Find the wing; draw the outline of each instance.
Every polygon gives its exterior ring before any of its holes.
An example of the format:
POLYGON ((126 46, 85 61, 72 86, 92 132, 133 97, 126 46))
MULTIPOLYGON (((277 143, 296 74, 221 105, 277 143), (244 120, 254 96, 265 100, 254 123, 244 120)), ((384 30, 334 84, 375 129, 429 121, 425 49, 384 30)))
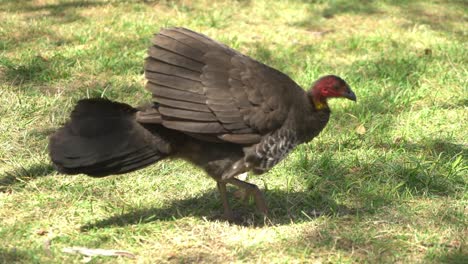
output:
POLYGON ((214 137, 218 140, 242 144, 252 144, 260 141, 261 136, 277 129, 284 123, 294 102, 294 95, 305 94, 303 90, 286 75, 203 35, 183 28, 170 28, 163 30, 153 38, 152 45, 149 49, 145 65, 145 75, 148 81, 146 87, 153 94, 153 98, 159 107, 156 120, 168 128, 204 137, 214 137))

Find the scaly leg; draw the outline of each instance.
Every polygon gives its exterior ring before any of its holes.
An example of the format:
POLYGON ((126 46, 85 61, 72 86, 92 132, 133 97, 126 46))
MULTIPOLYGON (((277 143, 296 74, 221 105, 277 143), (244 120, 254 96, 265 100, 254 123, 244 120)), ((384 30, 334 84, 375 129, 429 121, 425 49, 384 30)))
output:
POLYGON ((227 197, 226 184, 225 182, 217 181, 217 185, 221 198, 223 204, 224 210, 223 218, 224 218, 227 220, 231 221, 235 218, 232 210, 229 204, 227 197))
POLYGON ((263 195, 259 188, 255 185, 247 182, 242 181, 236 178, 231 178, 226 180, 225 179, 225 183, 229 183, 234 185, 245 190, 248 195, 252 195, 254 197, 257 209, 266 216, 268 213, 268 209, 263 195))
MULTIPOLYGON (((251 196, 245 191, 247 190, 239 188, 238 190, 234 192, 234 196, 244 202, 251 196)), ((236 176, 235 177, 240 180, 242 181, 246 181, 248 177, 248 173, 246 172, 243 173, 236 176)))

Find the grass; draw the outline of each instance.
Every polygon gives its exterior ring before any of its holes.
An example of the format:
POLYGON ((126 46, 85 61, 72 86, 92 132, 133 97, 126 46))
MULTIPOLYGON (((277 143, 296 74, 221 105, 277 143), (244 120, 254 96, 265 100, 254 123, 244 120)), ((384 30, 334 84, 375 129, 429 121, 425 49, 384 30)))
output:
POLYGON ((189 1, 16 1, 0 0, 0 263, 80 263, 82 256, 63 254, 62 248, 75 246, 128 250, 137 255, 136 259, 103 257, 93 258, 90 263, 224 263, 467 263, 467 139, 468 135, 467 92, 467 21, 466 2, 453 0, 407 1, 388 0, 254 1, 189 1), (318 76, 332 73, 340 75, 350 83, 358 97, 358 104, 338 100, 330 102, 334 114, 325 131, 311 143, 300 146, 284 161, 267 174, 248 179, 263 188, 272 213, 268 222, 256 215, 253 203, 243 204, 233 199, 234 207, 248 219, 246 227, 209 219, 222 210, 214 181, 206 178, 201 171, 181 161, 160 163, 130 174, 99 179, 61 175, 54 171, 47 156, 47 137, 65 121, 75 102, 82 97, 102 96, 135 105, 147 101, 151 96, 144 90, 143 61, 151 35, 166 26, 184 26, 204 33, 288 74, 306 89, 318 76))

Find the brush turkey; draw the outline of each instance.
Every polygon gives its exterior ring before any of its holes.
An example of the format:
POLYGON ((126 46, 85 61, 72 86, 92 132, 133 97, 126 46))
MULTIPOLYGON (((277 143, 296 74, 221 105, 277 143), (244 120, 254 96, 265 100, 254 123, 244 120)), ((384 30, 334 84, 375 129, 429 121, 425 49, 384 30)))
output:
POLYGON ((330 114, 327 99, 335 97, 347 98, 356 101, 356 96, 345 81, 338 76, 330 75, 319 78, 306 92, 285 74, 238 52, 206 36, 184 28, 168 28, 160 31, 152 40, 145 63, 146 89, 153 94, 152 104, 137 109, 125 104, 102 99, 84 99, 79 101, 71 114, 71 119, 50 138, 49 150, 51 159, 58 171, 65 174, 85 174, 95 177, 126 173, 137 170, 166 158, 182 158, 201 168, 216 181, 224 208, 224 215, 228 220, 234 216, 229 205, 226 192, 226 184, 235 185, 253 197, 260 212, 267 214, 267 206, 262 194, 257 186, 241 180, 235 176, 250 171, 258 175, 266 172, 287 156, 297 145, 308 142, 318 135, 327 124, 330 114))

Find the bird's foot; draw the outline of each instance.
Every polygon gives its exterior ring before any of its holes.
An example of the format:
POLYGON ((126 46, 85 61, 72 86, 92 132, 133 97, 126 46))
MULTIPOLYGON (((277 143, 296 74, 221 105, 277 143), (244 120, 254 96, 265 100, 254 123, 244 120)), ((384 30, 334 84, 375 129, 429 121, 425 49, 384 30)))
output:
POLYGON ((234 185, 240 188, 240 189, 244 190, 245 194, 245 197, 250 197, 251 195, 254 199, 256 204, 257 209, 264 215, 268 215, 268 208, 264 197, 263 194, 257 185, 242 181, 236 178, 232 178, 226 181, 226 182, 234 185))
POLYGON ((268 214, 268 207, 265 200, 263 193, 257 188, 251 191, 250 195, 253 196, 256 204, 257 209, 265 216, 269 215, 268 214))

